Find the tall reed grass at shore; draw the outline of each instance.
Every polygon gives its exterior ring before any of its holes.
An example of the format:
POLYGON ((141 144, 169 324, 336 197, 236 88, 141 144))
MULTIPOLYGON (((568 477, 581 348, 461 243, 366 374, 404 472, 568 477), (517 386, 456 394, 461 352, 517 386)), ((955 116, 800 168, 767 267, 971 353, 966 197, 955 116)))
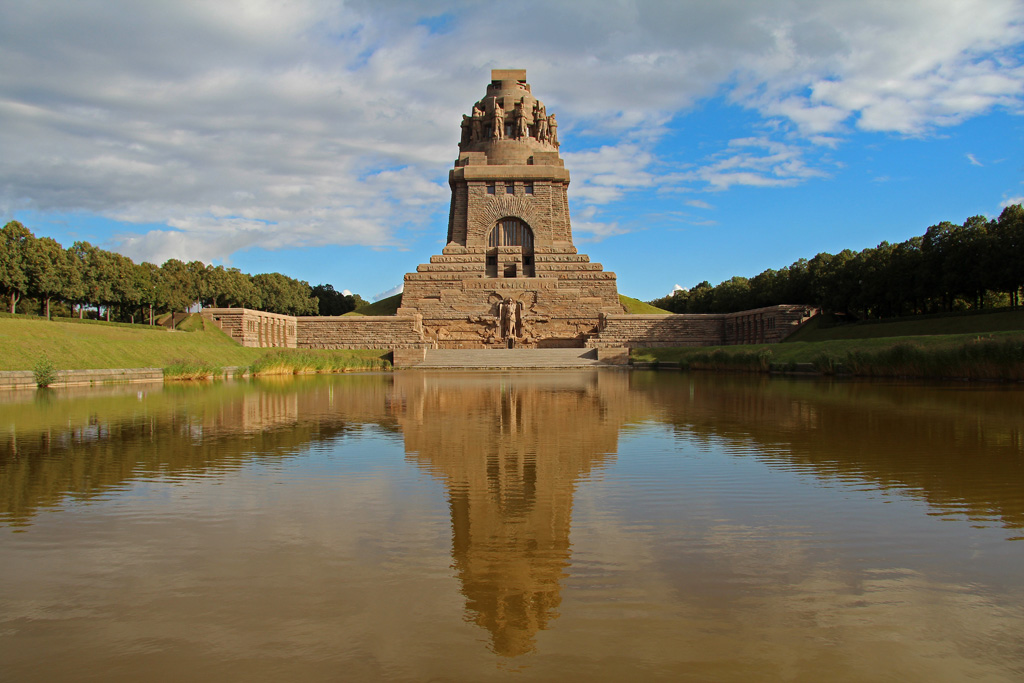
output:
POLYGON ((314 351, 297 350, 271 352, 254 361, 249 367, 249 372, 254 375, 323 373, 380 370, 387 370, 391 368, 391 363, 383 357, 383 352, 352 351, 348 350, 326 351, 314 351))
POLYGON ((165 379, 182 380, 209 379, 233 374, 237 375, 248 374, 252 376, 284 375, 384 370, 391 369, 391 363, 385 358, 386 352, 378 350, 333 350, 315 351, 282 349, 267 352, 247 366, 235 366, 230 368, 212 363, 190 360, 177 360, 163 370, 165 379))
POLYGON ((833 363, 833 373, 837 370, 858 376, 879 377, 921 377, 1016 381, 1024 381, 1024 339, 1005 339, 999 340, 980 338, 974 341, 955 346, 925 349, 910 342, 897 343, 887 349, 875 351, 854 351, 847 354, 837 369, 833 363))

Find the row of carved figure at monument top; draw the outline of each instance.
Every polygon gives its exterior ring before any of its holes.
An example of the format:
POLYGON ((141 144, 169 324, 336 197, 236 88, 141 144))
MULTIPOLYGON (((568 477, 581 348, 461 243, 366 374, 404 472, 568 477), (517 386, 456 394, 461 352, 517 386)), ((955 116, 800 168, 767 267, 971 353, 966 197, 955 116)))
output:
MULTIPOLYGON (((547 115, 545 107, 540 102, 536 102, 533 109, 533 125, 529 124, 523 100, 515 104, 513 115, 515 123, 513 134, 515 139, 534 137, 540 142, 549 144, 557 148, 559 144, 557 137, 557 122, 555 114, 547 115)), ((506 138, 506 112, 499 102, 495 101, 488 134, 484 133, 485 112, 480 103, 474 106, 471 116, 463 115, 462 128, 462 145, 482 141, 488 138, 498 140, 506 138)))

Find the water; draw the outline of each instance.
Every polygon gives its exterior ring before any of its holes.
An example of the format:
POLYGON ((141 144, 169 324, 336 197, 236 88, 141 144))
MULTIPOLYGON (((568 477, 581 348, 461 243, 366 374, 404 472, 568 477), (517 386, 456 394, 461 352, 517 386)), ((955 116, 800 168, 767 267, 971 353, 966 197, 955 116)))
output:
POLYGON ((610 371, 502 374, 404 372, 154 388, 127 387, 7 394, 0 406, 0 681, 344 680, 898 680, 902 681, 1021 680, 1024 671, 1024 392, 1019 386, 797 381, 724 375, 610 371))

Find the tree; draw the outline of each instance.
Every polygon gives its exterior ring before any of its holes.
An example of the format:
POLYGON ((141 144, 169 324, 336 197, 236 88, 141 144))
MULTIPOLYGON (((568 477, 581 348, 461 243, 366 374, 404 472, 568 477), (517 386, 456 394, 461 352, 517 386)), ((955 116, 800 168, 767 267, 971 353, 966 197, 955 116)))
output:
POLYGON ((261 310, 283 314, 294 315, 316 315, 318 308, 317 300, 311 297, 311 289, 308 283, 290 278, 279 273, 259 274, 253 277, 253 282, 261 301, 261 310))
POLYGON ((739 276, 734 276, 729 280, 722 282, 713 289, 712 299, 714 311, 722 313, 746 310, 754 307, 751 301, 750 284, 747 278, 739 276))
POLYGON ((331 284, 321 284, 312 288, 312 296, 318 300, 318 314, 322 316, 335 316, 342 315, 357 308, 361 299, 357 295, 345 294, 336 291, 331 284))
POLYGON ((9 312, 13 314, 20 299, 27 291, 29 282, 27 264, 27 253, 30 245, 34 238, 31 232, 18 221, 9 221, 0 231, 0 287, 8 299, 9 303, 9 312))
MULTIPOLYGON (((112 302, 119 306, 119 316, 123 321, 126 308, 131 322, 135 322, 134 310, 141 304, 144 293, 141 288, 138 269, 135 263, 129 258, 117 253, 108 253, 111 264, 112 286, 112 302)), ((108 320, 110 319, 108 306, 108 320)))
POLYGON ((194 276, 194 269, 178 259, 168 259, 160 268, 160 297, 163 302, 172 313, 178 311, 185 312, 199 300, 199 288, 194 276))
POLYGON ((144 262, 135 266, 134 276, 139 296, 139 303, 148 307, 148 314, 149 324, 153 325, 153 308, 163 303, 159 296, 161 292, 160 270, 155 264, 144 262))
POLYGON ((52 298, 62 296, 66 288, 66 283, 73 278, 73 267, 70 256, 58 242, 48 237, 42 237, 33 240, 29 246, 26 262, 30 293, 44 302, 46 318, 50 319, 50 303, 52 298))
POLYGON ((114 254, 84 242, 84 267, 82 279, 85 292, 85 300, 96 306, 98 320, 103 306, 107 306, 107 318, 109 322, 109 307, 114 299, 114 285, 116 261, 112 258, 114 254))
POLYGON ((991 234, 993 246, 991 267, 996 289, 1009 293, 1011 308, 1017 308, 1020 304, 1020 291, 1024 284, 1024 208, 1020 203, 1005 208, 991 227, 991 234))

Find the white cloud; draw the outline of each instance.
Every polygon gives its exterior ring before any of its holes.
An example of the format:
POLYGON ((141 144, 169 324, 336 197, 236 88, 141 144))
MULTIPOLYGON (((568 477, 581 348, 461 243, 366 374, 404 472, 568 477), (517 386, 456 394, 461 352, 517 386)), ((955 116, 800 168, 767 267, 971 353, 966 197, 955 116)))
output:
POLYGON ((1020 204, 1024 204, 1024 196, 1017 196, 1006 199, 1000 203, 1000 208, 1005 208, 1012 205, 1020 204))
POLYGON ((976 159, 975 155, 969 153, 965 155, 971 165, 980 166, 984 166, 981 162, 976 159))
POLYGON ((377 294, 372 297, 372 301, 375 302, 402 293, 404 290, 404 282, 394 287, 383 292, 377 294))
POLYGON ((700 200, 689 200, 684 203, 687 205, 695 208, 708 209, 713 209, 714 207, 710 204, 704 201, 700 200))
MULTIPOLYGON (((801 0, 784 3, 709 3, 702 0, 629 0, 601 5, 520 0, 517 11, 495 12, 492 4, 452 1, 378 3, 361 0, 343 4, 320 1, 183 3, 168 1, 80 0, 74 3, 0 3, 0 211, 91 212, 133 223, 169 226, 124 238, 122 249, 135 257, 157 260, 166 254, 214 260, 246 247, 339 245, 400 246, 406 230, 443 218, 449 194, 443 177, 456 153, 459 117, 481 95, 490 67, 527 67, 535 92, 559 115, 561 137, 585 141, 599 134, 593 150, 564 155, 573 174, 572 198, 585 206, 618 202, 631 191, 655 185, 719 190, 738 185, 787 186, 828 173, 818 148, 836 147, 852 129, 920 135, 999 107, 1020 113, 1024 94, 1024 69, 1019 62, 1024 5, 1016 0, 801 0), (719 94, 780 124, 777 132, 706 155, 699 167, 665 169, 657 144, 676 116, 699 101, 719 94), (446 14, 451 18, 436 33, 424 19, 446 14), (494 40, 499 32, 517 40, 494 40)), ((592 236, 622 229, 583 221, 592 236)))
POLYGON ((697 181, 705 184, 712 190, 725 190, 733 186, 776 187, 794 185, 809 179, 827 177, 828 173, 821 169, 810 166, 804 159, 805 150, 799 146, 775 141, 765 137, 732 139, 727 149, 713 155, 697 168, 678 174, 679 181, 697 181))

